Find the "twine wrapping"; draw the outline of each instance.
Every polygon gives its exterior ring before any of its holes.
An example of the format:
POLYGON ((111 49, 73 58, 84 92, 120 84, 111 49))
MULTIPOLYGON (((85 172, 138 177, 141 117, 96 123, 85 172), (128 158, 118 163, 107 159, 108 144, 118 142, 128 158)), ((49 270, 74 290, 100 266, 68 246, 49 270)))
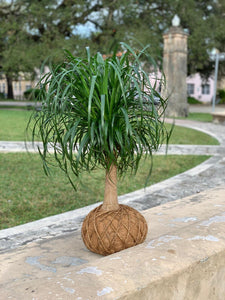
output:
POLYGON ((146 221, 142 215, 136 210, 126 205, 119 204, 119 209, 115 210, 107 211, 102 210, 102 205, 101 205, 90 212, 86 217, 83 223, 82 228, 82 237, 85 244, 88 249, 93 252, 103 255, 108 255, 142 243, 145 239, 147 234, 148 229, 146 221))

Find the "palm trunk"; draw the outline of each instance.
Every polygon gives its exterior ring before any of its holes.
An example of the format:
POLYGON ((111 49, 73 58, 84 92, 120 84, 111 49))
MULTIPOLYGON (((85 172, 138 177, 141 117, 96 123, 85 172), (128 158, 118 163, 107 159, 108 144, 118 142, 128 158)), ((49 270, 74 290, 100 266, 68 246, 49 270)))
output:
POLYGON ((105 188, 104 199, 103 204, 101 209, 106 211, 115 210, 119 209, 118 197, 117 190, 117 168, 113 163, 108 171, 107 169, 106 171, 105 188))

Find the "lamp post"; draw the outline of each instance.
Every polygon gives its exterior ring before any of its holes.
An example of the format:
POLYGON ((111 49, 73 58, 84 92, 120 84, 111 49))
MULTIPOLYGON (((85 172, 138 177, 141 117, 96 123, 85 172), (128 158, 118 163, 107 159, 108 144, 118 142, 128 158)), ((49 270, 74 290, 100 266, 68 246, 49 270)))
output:
POLYGON ((215 110, 216 95, 217 87, 218 70, 219 66, 219 61, 224 61, 225 59, 225 53, 219 53, 218 50, 214 49, 213 48, 212 54, 210 56, 212 60, 215 60, 215 67, 214 84, 214 91, 212 103, 212 112, 216 111, 215 110))

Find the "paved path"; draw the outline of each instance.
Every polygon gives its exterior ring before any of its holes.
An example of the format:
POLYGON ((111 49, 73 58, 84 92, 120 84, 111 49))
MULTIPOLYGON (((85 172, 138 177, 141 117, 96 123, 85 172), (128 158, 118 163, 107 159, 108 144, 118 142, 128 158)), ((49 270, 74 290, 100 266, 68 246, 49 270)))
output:
MULTIPOLYGON (((93 205, 33 222, 0 231, 0 299, 28 300, 35 299, 64 299, 59 295, 53 296, 54 283, 65 299, 73 299, 73 290, 68 288, 71 279, 69 274, 77 267, 84 268, 86 263, 96 260, 99 256, 89 251, 84 247, 79 230, 83 219, 91 209, 99 205, 99 203, 93 205), (48 286, 51 292, 44 293, 44 297, 36 298, 37 291, 41 291, 48 286), (64 275, 63 280, 58 280, 60 272, 64 275)), ((167 217, 167 212, 161 204, 179 199, 191 195, 186 201, 192 203, 191 209, 194 210, 202 196, 201 192, 218 186, 225 185, 225 126, 221 125, 183 120, 176 120, 175 124, 200 130, 213 136, 220 142, 220 146, 169 145, 168 154, 206 154, 212 156, 209 160, 190 170, 164 181, 146 188, 119 197, 120 202, 142 210, 158 206, 151 210, 151 225, 154 217, 158 220, 157 228, 163 228, 161 219, 167 217)), ((0 152, 23 152, 27 150, 23 142, 0 142, 0 152)), ((182 200, 179 200, 180 209, 179 218, 184 220, 182 226, 187 226, 186 222, 193 221, 184 214, 182 200)), ((169 235, 171 231, 171 223, 166 226, 169 235)), ((27 144, 28 150, 35 151, 31 144, 27 144)), ((213 205, 222 211, 223 206, 221 201, 221 205, 213 205)), ((96 271, 96 268, 85 268, 89 272, 96 271)), ((154 228, 150 228, 151 236, 155 234, 154 228)), ((166 150, 162 148, 158 154, 164 154, 166 150)), ((211 213, 207 204, 206 210, 211 213)), ((210 194, 206 196, 211 200, 210 194)), ((113 257, 118 260, 118 255, 113 257)), ((75 286, 80 284, 75 281, 75 286)), ((175 226, 180 223, 176 222, 175 226)))
MULTIPOLYGON (((190 105, 189 108, 189 112, 207 113, 212 113, 213 111, 212 105, 190 105)), ((223 104, 221 105, 216 105, 215 108, 215 112, 220 112, 225 110, 225 105, 223 104)))
POLYGON ((41 103, 40 102, 26 101, 0 101, 0 108, 6 106, 10 108, 11 107, 19 107, 17 108, 26 107, 40 107, 41 105, 41 103))
MULTIPOLYGON (((33 106, 40 106, 41 104, 40 102, 28 101, 0 101, 0 107, 3 106, 16 106, 20 107, 33 106)), ((207 113, 211 113, 213 109, 212 110, 212 105, 189 105, 189 111, 192 112, 198 112, 207 113)), ((215 111, 218 111, 225 110, 225 105, 216 105, 215 107, 215 111)))
MULTIPOLYGON (((37 299, 74 299, 74 289, 69 288, 71 281, 77 288, 82 283, 87 274, 82 275, 82 281, 76 281, 77 272, 93 273, 99 270, 95 267, 88 267, 93 261, 93 266, 100 261, 98 255, 89 251, 84 247, 79 229, 84 218, 90 210, 99 205, 98 203, 93 205, 8 229, 0 230, 0 299, 26 300, 37 299)), ((205 191, 211 188, 225 185, 225 126, 177 119, 175 124, 197 129, 210 134, 220 141, 220 146, 205 146, 173 145, 169 146, 169 154, 211 154, 211 158, 195 168, 152 186, 118 197, 121 203, 127 204, 140 210, 144 210, 157 206, 150 211, 150 223, 152 227, 154 216, 158 221, 157 229, 162 228, 164 236, 167 231, 169 236, 175 227, 171 228, 171 222, 163 227, 162 222, 163 218, 171 219, 165 207, 160 205, 170 201, 179 200, 178 202, 173 202, 173 206, 180 206, 179 218, 174 220, 183 220, 182 226, 187 230, 187 222, 195 222, 195 218, 190 218, 183 210, 183 197, 191 195, 191 198, 186 198, 186 202, 191 203, 190 216, 192 216, 192 210, 195 211, 195 206, 203 200, 201 191, 205 191)), ((0 152, 26 151, 25 145, 18 142, 0 142, 0 152)), ((151 227, 149 239, 154 240, 155 229, 151 227)), ((222 199, 221 204, 213 205, 214 209, 223 210, 222 199)), ((204 210, 213 214, 208 205, 204 203, 204 210)), ((205 193, 207 201, 212 198, 209 193, 205 193)), ((120 256, 116 255, 112 258, 117 260, 120 256)), ((180 225, 177 221, 173 226, 180 225)), ((165 149, 159 151, 162 155, 165 149)))
MULTIPOLYGON (((120 202, 131 206, 139 210, 144 210, 171 201, 183 198, 183 197, 196 194, 207 189, 216 187, 225 183, 225 126, 215 124, 184 120, 176 120, 175 124, 199 130, 214 136, 220 142, 219 146, 172 145, 169 147, 168 154, 190 154, 203 155, 201 154, 213 155, 210 159, 204 162, 200 165, 188 171, 164 181, 141 190, 118 197, 120 202)), ((0 231, 0 250, 4 251, 10 249, 17 247, 31 241, 53 237, 59 237, 66 233, 73 232, 79 229, 83 219, 87 214, 91 210, 99 204, 99 203, 93 205, 69 212, 40 220, 30 223, 0 231)), ((15 142, 0 142, 0 152, 5 152, 26 151, 25 143, 15 142)), ((166 149, 161 149, 160 154, 164 154, 166 149)), ((168 119, 167 122, 173 122, 168 119)), ((27 148, 31 147, 30 143, 27 148)))
MULTIPOLYGON (((199 155, 222 155, 225 153, 224 149, 225 145, 225 125, 219 125, 211 123, 186 120, 177 120, 174 122, 178 125, 198 130, 210 135, 217 139, 220 143, 220 146, 200 145, 170 145, 168 149, 168 154, 184 155, 188 154, 199 155)), ((30 152, 38 152, 37 149, 38 145, 41 149, 42 147, 41 143, 36 142, 36 143, 27 142, 27 143, 16 141, 0 141, 0 152, 4 152, 6 153, 13 152, 27 152, 27 150, 30 152)), ((156 154, 165 154, 165 148, 163 145, 160 150, 156 154)), ((166 119, 166 123, 173 123, 173 119, 166 119)))
MULTIPOLYGON (((168 148, 168 154, 173 155, 186 155, 190 154, 195 155, 222 155, 225 151, 225 150, 224 146, 220 145, 221 146, 211 145, 169 145, 168 148)), ((29 142, 25 144, 24 142, 2 141, 0 141, 0 153, 14 153, 19 152, 19 153, 28 151, 32 153, 38 153, 38 148, 39 146, 42 150, 42 144, 37 142, 33 144, 33 143, 29 142)), ((157 153, 159 155, 165 155, 166 150, 166 146, 162 144, 162 146, 157 153)), ((49 145, 49 152, 53 152, 53 147, 52 149, 49 145)))

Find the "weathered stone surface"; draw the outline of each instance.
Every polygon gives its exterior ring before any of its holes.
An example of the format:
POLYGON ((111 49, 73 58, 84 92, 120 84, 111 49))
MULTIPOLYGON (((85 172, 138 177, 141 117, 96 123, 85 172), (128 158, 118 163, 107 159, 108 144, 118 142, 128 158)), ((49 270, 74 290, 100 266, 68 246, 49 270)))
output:
POLYGON ((166 111, 167 116, 171 116, 175 117, 188 115, 187 92, 187 86, 186 82, 187 72, 187 40, 188 34, 184 32, 181 27, 171 27, 168 32, 163 35, 164 43, 163 66, 163 70, 165 75, 166 81, 165 87, 162 91, 163 97, 168 98, 168 105, 166 111))
POLYGON ((137 246, 106 257, 102 257, 86 250, 80 237, 80 232, 29 244, 12 251, 1 254, 0 259, 1 270, 0 275, 0 289, 2 299, 38 299, 119 299, 123 300, 156 299, 164 300, 177 299, 188 300, 192 299, 199 300, 223 300, 225 292, 225 206, 224 202, 225 192, 225 185, 215 189, 159 206, 148 210, 143 213, 149 225, 150 230, 146 240, 143 244, 137 246))
MULTIPOLYGON (((164 181, 146 188, 119 197, 119 202, 130 206, 138 210, 143 210, 191 195, 196 194, 207 189, 212 188, 225 183, 225 141, 224 126, 216 124, 190 121, 186 120, 175 120, 175 124, 200 130, 217 138, 221 142, 219 146, 192 146, 176 145, 170 146, 168 154, 206 154, 214 156, 200 165, 186 172, 164 181)), ((86 207, 26 224, 0 231, 0 251, 6 251, 36 240, 49 238, 76 231, 80 228, 83 220, 87 214, 99 204, 99 203, 86 207)), ((165 154, 165 148, 158 153, 165 154)), ((166 122, 174 122, 170 119, 167 119, 166 122)))
MULTIPOLYGON (((59 299, 130 299, 153 299, 168 300, 172 299, 197 300, 224 300, 225 288, 224 284, 225 278, 225 206, 224 202, 225 194, 225 155, 223 151, 225 144, 224 126, 215 124, 176 120, 176 124, 201 130, 214 136, 220 141, 221 145, 208 148, 214 156, 199 166, 175 177, 145 189, 120 197, 120 202, 143 210, 149 207, 155 207, 143 212, 149 225, 149 234, 145 243, 104 258, 88 251, 82 243, 79 228, 83 218, 93 206, 70 212, 13 228, 0 231, 0 243, 2 250, 0 257, 0 299, 28 300, 59 299), (184 199, 176 200, 189 195, 193 196, 184 199), (210 192, 209 187, 218 187, 210 192)), ((186 150, 178 147, 170 150, 180 154, 186 150)), ((198 152, 198 147, 193 146, 192 151, 198 152)))

